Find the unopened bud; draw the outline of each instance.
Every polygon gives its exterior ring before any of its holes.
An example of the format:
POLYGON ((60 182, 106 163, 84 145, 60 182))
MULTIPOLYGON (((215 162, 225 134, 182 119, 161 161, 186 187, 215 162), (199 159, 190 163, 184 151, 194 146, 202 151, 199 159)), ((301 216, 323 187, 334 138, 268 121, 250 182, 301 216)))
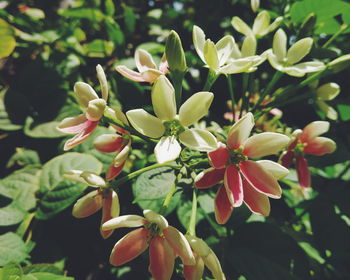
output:
POLYGON ((186 59, 185 56, 180 37, 179 36, 176 32, 172 30, 169 35, 166 42, 165 52, 166 58, 171 72, 172 71, 176 71, 185 72, 187 69, 186 59))
POLYGON ((251 0, 251 8, 253 12, 257 12, 257 11, 259 8, 260 4, 260 0, 251 0))
POLYGON ((103 115, 104 111, 106 107, 106 101, 103 99, 99 99, 101 98, 92 100, 88 103, 88 107, 86 111, 86 117, 91 121, 96 121, 100 120, 103 115))

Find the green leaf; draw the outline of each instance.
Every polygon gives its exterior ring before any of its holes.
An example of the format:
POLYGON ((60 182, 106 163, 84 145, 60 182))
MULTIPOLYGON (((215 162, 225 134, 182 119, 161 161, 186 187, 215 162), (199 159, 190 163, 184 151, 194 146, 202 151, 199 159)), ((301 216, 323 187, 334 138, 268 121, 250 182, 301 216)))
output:
POLYGON ((340 101, 340 99, 337 105, 337 109, 339 113, 340 117, 341 120, 346 121, 350 120, 350 100, 344 100, 340 101))
POLYGON ((165 46, 161 44, 152 42, 147 42, 142 44, 141 44, 136 48, 140 48, 143 49, 147 51, 151 54, 155 54, 162 53, 165 51, 165 46))
POLYGON ((16 150, 15 154, 13 154, 7 163, 6 167, 8 168, 12 167, 16 164, 20 166, 24 166, 34 164, 40 164, 40 159, 38 154, 37 151, 23 148, 16 148, 16 150))
POLYGON ((37 20, 45 18, 45 12, 44 14, 43 10, 36 8, 29 8, 25 9, 24 13, 30 17, 31 18, 35 20, 37 20))
POLYGON ((60 122, 56 121, 47 122, 38 124, 35 124, 33 118, 29 117, 27 117, 26 122, 24 128, 24 133, 28 136, 32 137, 33 138, 59 138, 67 135, 63 133, 58 130, 57 127, 58 126, 60 122))
POLYGON ((10 264, 6 264, 3 268, 0 268, 0 279, 3 280, 20 280, 23 274, 23 273, 22 269, 20 265, 16 263, 8 263, 10 264))
POLYGON ((83 49, 85 54, 90 57, 104 57, 107 55, 111 55, 114 49, 114 43, 99 39, 96 39, 91 42, 83 45, 83 49))
POLYGON ((0 266, 3 266, 11 262, 20 262, 26 259, 28 256, 26 249, 26 247, 24 243, 20 237, 14 233, 10 232, 0 235, 0 266))
POLYGON ((122 31, 120 26, 113 18, 109 17, 108 16, 105 20, 106 30, 107 30, 108 38, 117 46, 123 45, 125 40, 125 37, 123 31, 122 31))
POLYGON ((56 266, 52 264, 32 264, 34 265, 30 265, 22 267, 24 274, 34 273, 41 272, 45 272, 58 275, 63 275, 64 273, 64 271, 56 266))
POLYGON ((23 280, 74 280, 74 278, 61 275, 54 274, 45 272, 37 272, 35 273, 31 273, 23 276, 22 279, 23 280))
POLYGON ((113 16, 115 13, 115 6, 113 2, 113 0, 106 0, 105 2, 106 14, 109 16, 113 16))
POLYGON ((56 157, 46 163, 43 167, 39 181, 41 198, 39 201, 38 209, 36 215, 37 219, 48 219, 71 205, 82 193, 86 187, 86 186, 80 183, 72 182, 68 181, 63 178, 63 172, 74 169, 93 172, 100 174, 103 165, 94 157, 90 155, 75 153, 67 153, 56 157))
POLYGON ((0 208, 0 226, 8 226, 17 224, 21 222, 24 218, 27 212, 20 207, 15 200, 12 203, 2 208, 0 208))
MULTIPOLYGON (((9 131, 13 131, 18 130, 22 128, 22 125, 14 124, 9 118, 9 116, 6 110, 6 108, 4 102, 5 92, 2 92, 0 95, 0 130, 9 131)), ((2 48, 1 45, 1 41, 0 43, 0 53, 2 48)), ((1 23, 1 18, 0 20, 0 25, 1 23)))
POLYGON ((13 51, 16 45, 16 43, 14 35, 14 29, 7 22, 0 18, 0 58, 3 58, 9 56, 13 51))
POLYGON ((85 19, 89 20, 93 22, 99 22, 103 20, 105 16, 104 15, 99 9, 91 8, 68 8, 70 9, 60 10, 58 12, 59 14, 64 17, 70 18, 85 19))
POLYGON ((136 24, 136 15, 131 7, 125 6, 124 7, 124 21, 126 28, 127 32, 132 33, 134 33, 136 24))
MULTIPOLYGON (((192 202, 190 201, 185 201, 181 200, 180 205, 178 206, 176 211, 177 215, 178 218, 182 226, 186 229, 188 229, 191 215, 192 206, 192 202)), ((197 208, 196 223, 197 225, 204 217, 200 210, 199 212, 197 208)))

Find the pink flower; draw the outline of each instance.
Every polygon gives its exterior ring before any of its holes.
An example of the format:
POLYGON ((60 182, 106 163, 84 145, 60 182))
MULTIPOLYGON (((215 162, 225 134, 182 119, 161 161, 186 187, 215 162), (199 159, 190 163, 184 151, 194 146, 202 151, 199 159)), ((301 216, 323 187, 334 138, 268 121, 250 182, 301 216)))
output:
POLYGON ((85 83, 81 82, 77 82, 74 87, 74 91, 81 106, 86 112, 75 117, 66 118, 62 120, 58 127, 59 130, 65 133, 70 134, 75 134, 75 136, 67 141, 64 146, 65 151, 69 150, 75 147, 86 140, 94 131, 103 115, 104 111, 106 107, 106 103, 108 96, 108 87, 106 77, 104 72, 101 66, 97 65, 96 69, 98 78, 101 85, 102 97, 103 98, 99 98, 93 88, 89 85, 85 83))
POLYGON ((160 75, 164 75, 168 73, 168 64, 164 55, 162 59, 158 69, 151 55, 146 51, 142 49, 137 49, 135 52, 135 63, 137 68, 139 72, 134 71, 130 69, 123 65, 116 67, 116 70, 122 75, 127 78, 136 82, 146 82, 153 83, 160 75))
MULTIPOLYGON (((103 134, 97 137, 94 142, 94 145, 97 150, 101 152, 112 153, 113 151, 116 155, 112 163, 109 167, 106 173, 106 180, 110 181, 120 174, 124 166, 129 154, 131 150, 131 138, 130 134, 127 130, 115 125, 111 125, 116 129, 117 133, 115 134, 103 134)), ((116 108, 115 109, 107 108, 110 110, 110 114, 114 114, 116 118, 125 124, 129 126, 126 116, 122 113, 120 109, 116 108)))
POLYGON ((152 275, 155 280, 170 280, 172 275, 176 256, 180 257, 184 265, 195 265, 195 259, 190 246, 184 235, 175 228, 169 225, 166 219, 162 216, 150 210, 144 210, 144 217, 136 215, 126 215, 115 218, 108 221, 102 225, 102 229, 107 230, 123 227, 134 227, 145 226, 132 231, 126 235, 116 243, 111 253, 110 259, 110 263, 115 266, 120 266, 132 260, 141 254, 149 247, 150 262, 149 269, 152 275))
POLYGON ((221 224, 226 223, 232 212, 234 207, 238 207, 244 202, 249 207, 252 212, 266 216, 269 215, 270 207, 268 197, 275 198, 280 198, 282 192, 277 180, 283 177, 288 173, 287 169, 276 163, 268 160, 253 161, 248 158, 260 158, 269 155, 275 154, 285 147, 289 143, 290 138, 282 134, 270 132, 266 132, 249 136, 254 124, 254 116, 250 113, 248 113, 232 126, 229 131, 227 139, 227 145, 220 143, 217 149, 208 153, 209 161, 212 167, 198 174, 195 180, 195 186, 198 188, 209 188, 224 180, 224 184, 218 189, 215 200, 215 213, 217 222, 221 224))
POLYGON ((287 151, 282 155, 280 160, 282 165, 289 169, 293 162, 295 158, 296 169, 299 183, 301 187, 306 188, 310 186, 311 179, 307 161, 303 154, 309 154, 319 156, 330 153, 334 152, 336 148, 336 143, 332 140, 328 138, 324 137, 319 137, 319 135, 326 133, 329 129, 329 122, 325 121, 314 121, 309 124, 302 130, 297 130, 293 133, 295 138, 289 146, 287 151))

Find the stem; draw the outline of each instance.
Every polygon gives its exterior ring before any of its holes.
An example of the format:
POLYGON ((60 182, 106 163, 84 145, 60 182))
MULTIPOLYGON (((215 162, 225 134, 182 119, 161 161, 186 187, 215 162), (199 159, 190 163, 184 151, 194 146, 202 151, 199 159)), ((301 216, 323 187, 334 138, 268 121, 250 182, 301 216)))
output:
POLYGON ((255 110, 260 104, 263 101, 266 96, 266 95, 270 94, 272 90, 275 86, 278 81, 279 81, 283 74, 283 72, 277 71, 274 75, 271 80, 266 87, 260 96, 257 102, 253 108, 252 110, 255 110))
POLYGON ((193 192, 192 207, 190 220, 189 225, 187 232, 187 234, 191 235, 192 236, 196 236, 196 229, 195 231, 196 225, 196 220, 197 206, 197 202, 196 189, 194 189, 193 192))
POLYGON ((114 190, 121 185, 130 180, 145 172, 156 168, 163 167, 168 167, 176 169, 180 168, 182 167, 178 165, 174 165, 167 163, 164 163, 160 164, 154 164, 143 168, 133 172, 115 181, 115 185, 113 188, 114 190))
POLYGON ((341 33, 349 27, 349 25, 347 24, 343 24, 339 27, 341 28, 334 34, 333 35, 322 47, 323 48, 327 48, 341 33))
POLYGON ((246 95, 248 89, 249 81, 249 73, 243 73, 242 90, 242 104, 240 110, 239 118, 241 118, 244 110, 249 102, 249 95, 250 94, 246 95))
POLYGON ((206 82, 204 86, 203 91, 209 91, 216 80, 219 76, 219 74, 216 74, 214 70, 213 72, 210 68, 209 70, 206 82))
POLYGON ((161 210, 160 209, 159 214, 163 215, 167 209, 176 190, 176 182, 175 182, 170 189, 163 203, 161 210))
MULTIPOLYGON (((229 93, 231 99, 232 105, 232 112, 234 116, 235 113, 235 108, 234 110, 235 104, 234 92, 233 88, 232 77, 229 75, 225 76, 227 77, 227 81, 228 85, 229 93)), ((234 118, 233 119, 234 121, 234 118)))
POLYGON ((182 84, 184 76, 186 72, 176 71, 177 70, 173 71, 171 76, 173 81, 175 91, 175 95, 177 108, 178 110, 181 105, 182 93, 182 84))

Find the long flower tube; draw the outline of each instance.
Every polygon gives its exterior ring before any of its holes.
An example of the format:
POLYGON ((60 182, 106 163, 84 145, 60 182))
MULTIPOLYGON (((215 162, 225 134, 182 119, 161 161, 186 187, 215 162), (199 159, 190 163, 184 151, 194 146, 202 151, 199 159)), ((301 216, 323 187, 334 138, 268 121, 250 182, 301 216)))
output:
POLYGON ((207 114, 210 106, 214 97, 213 93, 204 91, 196 93, 189 98, 186 102, 181 105, 177 114, 174 88, 165 76, 160 76, 154 84, 151 93, 153 109, 156 117, 150 114, 143 109, 136 109, 128 111, 126 114, 131 124, 136 130, 142 134, 152 138, 160 138, 154 150, 156 158, 158 163, 162 163, 175 160, 180 155, 181 149, 179 142, 188 147, 200 151, 213 151, 217 146, 217 142, 215 137, 209 132, 203 129, 192 128, 188 128, 207 114))
POLYGON ((287 151, 283 153, 280 159, 281 164, 287 168, 289 168, 295 160, 295 164, 299 183, 302 188, 310 187, 311 181, 309 169, 307 160, 304 155, 307 154, 313 155, 320 156, 334 152, 336 148, 336 143, 332 140, 328 138, 318 136, 325 133, 329 130, 329 122, 325 121, 314 121, 309 124, 302 130, 297 130, 293 132, 294 138, 288 147, 287 151))
POLYGON ((132 231, 126 235, 115 244, 110 256, 110 263, 115 266, 120 266, 132 260, 141 254, 149 247, 150 264, 149 269, 152 275, 155 280, 170 280, 173 273, 175 257, 179 256, 184 265, 195 265, 195 259, 190 246, 187 240, 183 234, 175 228, 169 225, 166 219, 162 216, 150 210, 143 210, 144 217, 137 215, 125 215, 109 220, 102 225, 102 230, 110 230, 123 227, 143 227, 132 231))
POLYGON ((289 142, 290 138, 282 134, 270 132, 266 132, 249 136, 254 125, 254 116, 250 113, 248 113, 233 125, 229 130, 226 144, 220 143, 219 147, 214 151, 208 153, 209 161, 212 167, 198 174, 195 180, 195 186, 200 189, 210 188, 224 180, 224 184, 218 189, 215 200, 215 214, 217 222, 221 224, 226 223, 235 207, 239 207, 244 202, 249 207, 252 212, 265 216, 269 215, 270 209, 269 197, 277 199, 281 197, 282 191, 280 186, 277 180, 287 175, 289 171, 282 166, 270 160, 265 160, 253 161, 249 158, 255 159, 270 155, 276 154, 286 146, 289 142))

